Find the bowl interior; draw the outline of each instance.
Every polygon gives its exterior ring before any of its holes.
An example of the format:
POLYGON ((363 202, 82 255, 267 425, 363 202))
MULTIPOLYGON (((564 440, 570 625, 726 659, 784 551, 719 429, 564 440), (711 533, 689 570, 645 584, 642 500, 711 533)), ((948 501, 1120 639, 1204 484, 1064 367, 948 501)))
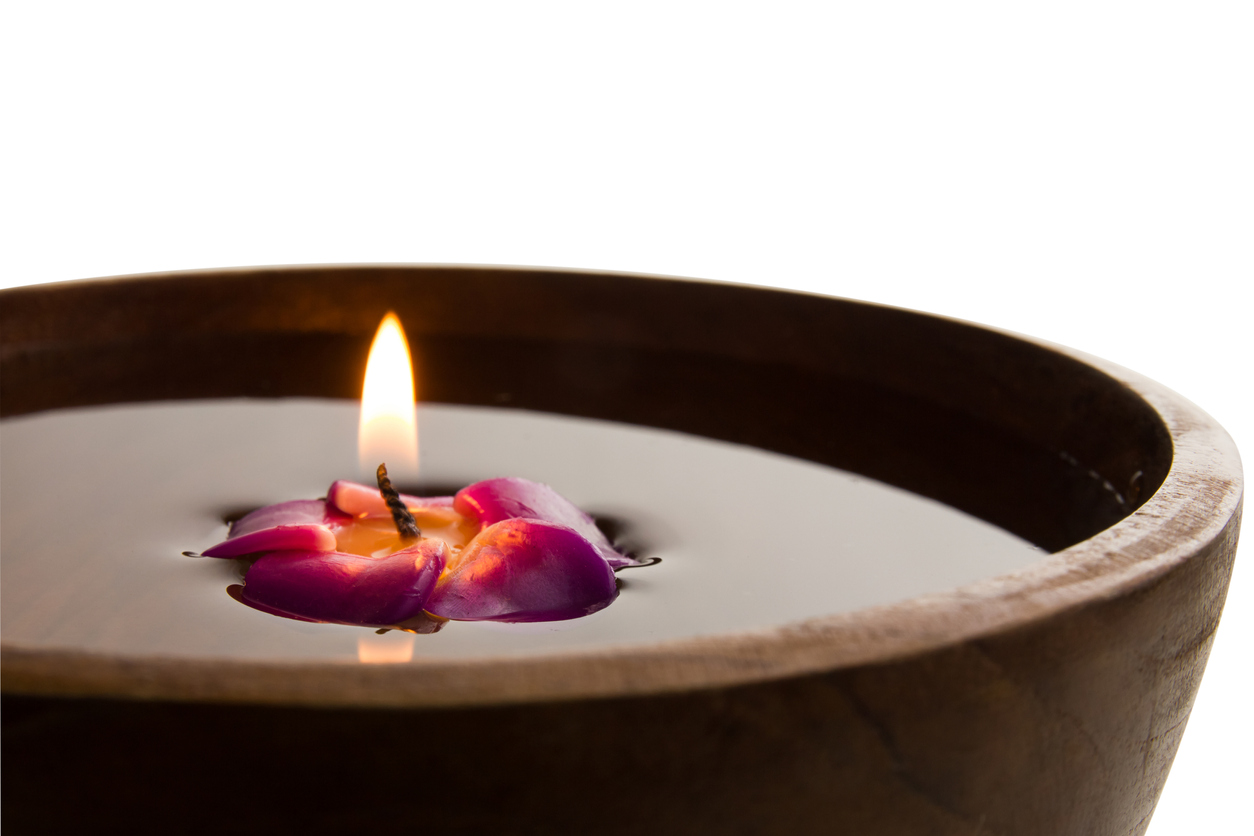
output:
POLYGON ((474 405, 500 405, 663 428, 759 447, 866 475, 934 499, 993 523, 1051 552, 1078 543, 1130 514, 1161 485, 1171 463, 1171 437, 1153 409, 1122 383, 1072 357, 1002 333, 927 315, 851 301, 748 287, 621 275, 474 267, 322 267, 219 271, 75 283, 6 291, 0 405, 5 417, 70 406, 189 398, 310 396, 356 399, 371 337, 380 318, 390 308, 400 315, 413 345, 422 401, 474 405))

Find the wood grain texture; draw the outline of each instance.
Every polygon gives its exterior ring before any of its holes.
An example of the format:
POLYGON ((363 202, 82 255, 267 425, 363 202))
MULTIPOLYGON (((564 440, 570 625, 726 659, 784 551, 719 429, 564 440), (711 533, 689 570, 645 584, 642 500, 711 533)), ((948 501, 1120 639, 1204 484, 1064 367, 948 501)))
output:
POLYGON ((385 309, 397 309, 415 345, 425 400, 521 406, 698 432, 847 468, 937 498, 1017 532, 1056 552, 1027 570, 924 598, 754 633, 558 656, 387 666, 339 666, 109 657, 4 645, 6 821, 20 832, 55 832, 85 819, 167 831, 194 810, 193 830, 328 832, 415 821, 453 833, 505 832, 970 833, 1138 833, 1144 831, 1183 730, 1221 611, 1236 545, 1242 492, 1240 461, 1228 435, 1198 408, 1138 374, 1072 351, 937 317, 805 294, 630 276, 497 268, 342 267, 225 271, 17 289, 1 296, 0 401, 6 416, 73 404, 249 394, 354 396, 370 335, 385 309), (245 774, 259 752, 280 753, 266 791, 223 802, 221 776, 245 774))

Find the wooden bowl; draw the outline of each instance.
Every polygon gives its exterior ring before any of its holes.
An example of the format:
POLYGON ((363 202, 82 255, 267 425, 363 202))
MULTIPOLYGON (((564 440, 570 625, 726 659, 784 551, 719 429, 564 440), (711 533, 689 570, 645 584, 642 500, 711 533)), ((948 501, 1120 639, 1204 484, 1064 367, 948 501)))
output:
POLYGON ((84 824, 133 832, 354 832, 396 824, 438 832, 755 833, 1139 833, 1146 827, 1188 717, 1222 608, 1237 539, 1242 492, 1239 459, 1229 436, 1198 408, 1148 379, 1079 352, 951 320, 845 300, 741 286, 573 271, 437 266, 352 266, 225 270, 28 287, 3 292, 2 413, 12 416, 63 407, 165 399, 306 395, 355 399, 371 333, 387 308, 400 313, 420 358, 424 400, 511 406, 653 426, 756 446, 867 475, 941 501, 1000 526, 1053 553, 1024 570, 939 594, 760 631, 583 653, 386 666, 137 658, 3 646, 5 821, 16 832, 57 832, 84 824))

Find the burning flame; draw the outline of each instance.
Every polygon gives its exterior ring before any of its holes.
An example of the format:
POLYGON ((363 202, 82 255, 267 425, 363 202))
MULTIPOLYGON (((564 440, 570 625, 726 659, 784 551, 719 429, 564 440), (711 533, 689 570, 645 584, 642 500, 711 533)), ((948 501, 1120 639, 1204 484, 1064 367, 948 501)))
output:
POLYGON ((415 643, 415 636, 406 632, 393 631, 382 635, 373 634, 358 636, 358 658, 360 663, 371 664, 407 663, 412 660, 415 643))
POLYGON ((369 474, 371 483, 377 466, 385 461, 394 480, 414 480, 418 469, 418 444, 415 390, 410 352, 400 321, 394 313, 389 312, 379 325, 369 355, 363 388, 358 438, 359 462, 363 474, 369 474))

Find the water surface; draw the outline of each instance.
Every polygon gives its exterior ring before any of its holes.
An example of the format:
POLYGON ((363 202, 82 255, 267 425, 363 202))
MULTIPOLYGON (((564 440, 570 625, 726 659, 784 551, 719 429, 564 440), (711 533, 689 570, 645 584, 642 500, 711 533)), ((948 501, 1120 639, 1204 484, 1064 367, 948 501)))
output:
MULTIPOLYGON (((1044 552, 1003 530, 931 500, 840 470, 752 448, 651 428, 510 409, 426 404, 420 408, 422 482, 451 487, 506 474, 545 482, 591 513, 621 522, 624 543, 639 553, 663 557, 661 565, 621 573, 626 588, 610 608, 580 620, 540 624, 453 623, 436 635, 416 637, 412 658, 505 656, 648 642, 766 627, 896 601, 1015 571, 1044 556, 1044 552)), ((2 625, 4 642, 24 646, 191 658, 352 659, 366 628, 296 622, 254 611, 229 598, 224 589, 238 580, 233 562, 181 557, 181 551, 204 549, 226 536, 224 515, 288 499, 321 497, 334 478, 355 478, 358 409, 352 402, 309 399, 240 400, 125 405, 53 411, 0 422, 3 467, 0 471, 0 554, 3 558, 2 625)))

